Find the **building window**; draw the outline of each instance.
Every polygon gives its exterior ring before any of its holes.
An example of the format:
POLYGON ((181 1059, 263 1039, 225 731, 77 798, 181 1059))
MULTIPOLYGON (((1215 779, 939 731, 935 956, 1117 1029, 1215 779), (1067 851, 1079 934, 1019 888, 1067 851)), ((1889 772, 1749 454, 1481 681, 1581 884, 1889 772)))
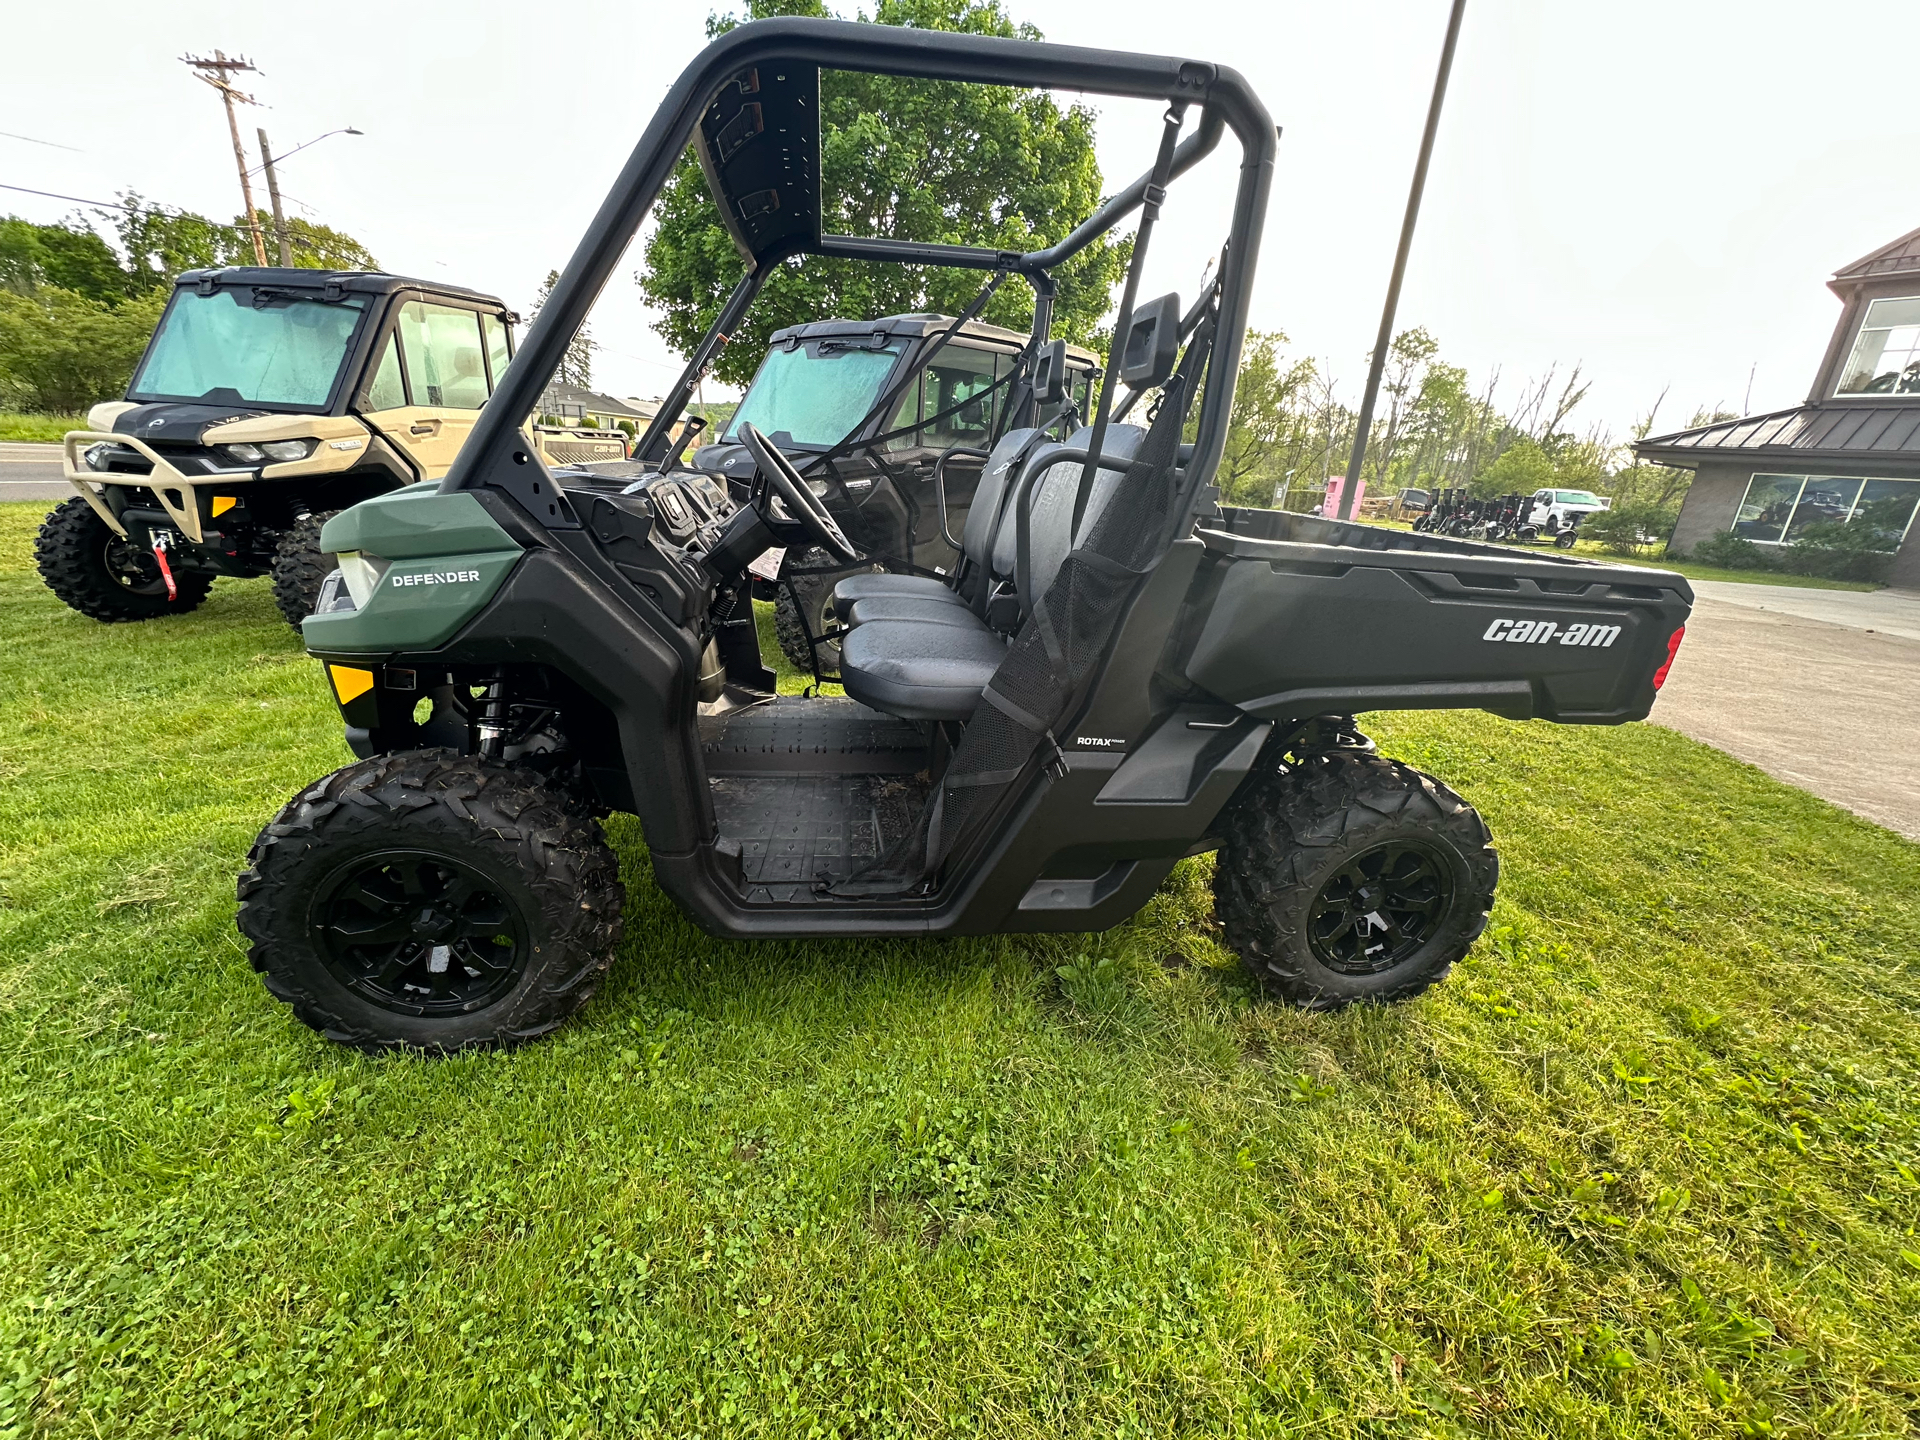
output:
POLYGON ((1871 302, 1837 391, 1839 395, 1895 395, 1920 393, 1920 297, 1878 299, 1871 302))
POLYGON ((1731 529, 1738 537, 1762 544, 1793 544, 1805 540, 1810 526, 1836 523, 1870 525, 1878 538, 1874 548, 1888 552, 1897 550, 1911 526, 1920 503, 1920 480, 1772 474, 1754 474, 1731 529))

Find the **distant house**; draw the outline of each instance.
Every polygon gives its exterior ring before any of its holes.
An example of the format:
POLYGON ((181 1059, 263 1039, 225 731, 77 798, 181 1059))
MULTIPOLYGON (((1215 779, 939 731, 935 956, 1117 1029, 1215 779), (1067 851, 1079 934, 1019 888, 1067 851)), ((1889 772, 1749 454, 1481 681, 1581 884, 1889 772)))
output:
POLYGON ((1842 314, 1804 405, 1638 441, 1633 448, 1642 461, 1696 471, 1672 538, 1673 550, 1683 553, 1714 533, 1728 531, 1762 546, 1791 546, 1808 525, 1819 521, 1872 522, 1895 554, 1889 578, 1893 585, 1920 590, 1920 528, 1913 520, 1920 503, 1920 228, 1839 270, 1828 285, 1843 302, 1842 314))
POLYGON ((658 402, 619 399, 578 386, 555 381, 542 393, 539 413, 553 416, 564 424, 577 426, 588 420, 601 429, 617 428, 624 420, 637 432, 643 432, 658 410, 658 402))

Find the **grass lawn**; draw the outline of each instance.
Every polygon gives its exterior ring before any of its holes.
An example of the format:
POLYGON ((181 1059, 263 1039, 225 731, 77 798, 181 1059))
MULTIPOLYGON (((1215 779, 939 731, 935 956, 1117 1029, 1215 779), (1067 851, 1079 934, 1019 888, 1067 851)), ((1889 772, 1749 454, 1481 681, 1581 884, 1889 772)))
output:
POLYGON ((69 431, 87 428, 84 416, 56 416, 0 411, 0 442, 59 442, 69 431))
MULTIPOLYGON (((1664 569, 1681 574, 1689 579, 1782 586, 1792 588, 1844 590, 1868 592, 1886 588, 1876 583, 1839 580, 1767 571, 1726 568, 1655 556, 1620 556, 1591 541, 1578 541, 1573 552, 1578 557, 1606 562, 1664 569)), ((1548 559, 1560 553, 1546 544, 1512 547, 1518 552, 1548 559)), ((1411 531, 1411 522, 1375 520, 1363 522, 1411 531)))
POLYGON ((1137 920, 1102 937, 745 945, 706 938, 654 889, 636 824, 611 824, 630 884, 628 938, 606 991, 554 1041, 509 1055, 372 1061, 324 1043, 263 992, 232 929, 233 877, 256 830, 295 788, 348 758, 320 675, 274 612, 264 582, 221 581, 200 613, 138 627, 103 627, 59 607, 30 570, 33 505, 0 506, 0 1436, 1850 1436, 1910 1435, 1920 1413, 1920 848, 1664 729, 1525 726, 1476 715, 1377 717, 1383 747, 1443 777, 1482 806, 1507 871, 1490 936, 1448 982, 1409 1006, 1309 1017, 1253 1002, 1208 923, 1208 859, 1185 863, 1137 920))

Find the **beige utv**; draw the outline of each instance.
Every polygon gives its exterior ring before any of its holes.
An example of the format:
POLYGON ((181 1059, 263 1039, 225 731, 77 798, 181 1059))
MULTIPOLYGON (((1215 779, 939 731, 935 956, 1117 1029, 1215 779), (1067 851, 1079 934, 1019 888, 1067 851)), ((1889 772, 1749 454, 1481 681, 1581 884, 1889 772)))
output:
MULTIPOLYGON (((70 607, 102 621, 141 620, 194 609, 217 576, 272 576, 275 602, 292 625, 311 613, 322 581, 334 563, 317 548, 321 525, 335 513, 381 492, 445 476, 509 362, 513 316, 498 298, 438 283, 375 273, 246 267, 183 273, 123 400, 94 406, 85 429, 65 436, 65 475, 79 493, 47 516, 35 549, 46 584, 70 607)), ((548 442, 574 438, 535 434, 535 447, 548 442)))

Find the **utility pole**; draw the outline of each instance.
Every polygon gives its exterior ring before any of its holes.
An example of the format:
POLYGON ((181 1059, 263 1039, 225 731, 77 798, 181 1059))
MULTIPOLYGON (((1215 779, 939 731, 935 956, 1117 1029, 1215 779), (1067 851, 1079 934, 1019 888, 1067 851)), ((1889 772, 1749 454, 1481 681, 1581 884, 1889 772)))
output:
POLYGON ((249 72, 257 73, 257 67, 243 58, 229 60, 217 49, 212 60, 188 55, 179 58, 194 69, 200 78, 221 94, 225 106, 242 193, 247 225, 250 230, 257 263, 264 268, 267 262, 264 240, 253 201, 245 154, 238 127, 235 104, 259 104, 256 99, 237 90, 228 79, 229 73, 249 72))
POLYGON ((257 128, 257 135, 268 187, 278 246, 279 263, 284 268, 292 268, 293 262, 291 254, 289 234, 284 215, 274 162, 264 128, 257 128))
POLYGON ((1356 436, 1335 519, 1347 520, 1352 516, 1376 401, 1392 336, 1395 315, 1462 20, 1466 0, 1453 0, 1450 16, 1386 298, 1381 324, 1357 420, 1356 436))

